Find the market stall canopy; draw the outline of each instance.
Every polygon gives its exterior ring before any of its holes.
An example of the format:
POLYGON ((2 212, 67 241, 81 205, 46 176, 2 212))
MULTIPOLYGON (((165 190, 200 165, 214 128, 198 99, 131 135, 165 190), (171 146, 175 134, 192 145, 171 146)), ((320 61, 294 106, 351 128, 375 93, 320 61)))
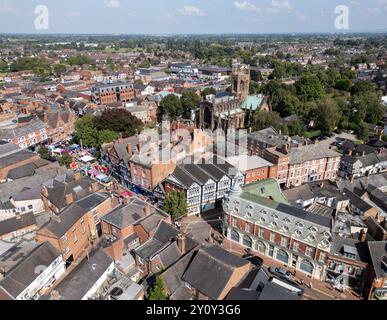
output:
POLYGON ((88 163, 94 161, 95 159, 95 158, 88 155, 87 155, 83 157, 79 160, 84 163, 88 163))

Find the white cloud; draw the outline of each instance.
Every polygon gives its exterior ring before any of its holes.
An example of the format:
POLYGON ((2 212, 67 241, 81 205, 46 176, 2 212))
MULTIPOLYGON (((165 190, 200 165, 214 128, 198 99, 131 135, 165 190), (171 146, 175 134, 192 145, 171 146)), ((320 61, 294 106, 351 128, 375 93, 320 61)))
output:
POLYGON ((379 15, 382 13, 382 9, 378 7, 371 7, 367 8, 364 12, 363 10, 363 15, 367 17, 371 17, 379 15))
POLYGON ((192 5, 185 5, 183 8, 179 9, 178 10, 179 13, 186 16, 205 16, 205 14, 204 10, 201 9, 192 5))
POLYGON ((234 5, 236 9, 241 10, 248 11, 252 11, 261 12, 261 9, 259 8, 255 5, 254 4, 247 1, 234 1, 234 5))
POLYGON ((67 17, 70 18, 77 18, 81 16, 80 12, 78 11, 67 11, 63 14, 67 17))
POLYGON ((5 14, 9 14, 16 13, 17 11, 15 5, 11 1, 5 0, 0 2, 0 14, 4 13, 5 14))
POLYGON ((104 3, 106 7, 111 8, 120 8, 121 6, 120 0, 104 0, 104 3))
POLYGON ((278 8, 288 9, 292 9, 293 8, 289 2, 288 0, 272 0, 272 6, 278 8))

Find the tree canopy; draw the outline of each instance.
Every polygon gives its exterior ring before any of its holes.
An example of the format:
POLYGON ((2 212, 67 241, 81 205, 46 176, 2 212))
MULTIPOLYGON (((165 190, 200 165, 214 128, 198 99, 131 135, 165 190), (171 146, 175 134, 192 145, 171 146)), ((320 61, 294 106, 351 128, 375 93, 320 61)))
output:
POLYGON ((178 96, 177 96, 173 94, 170 94, 165 97, 162 100, 158 109, 158 116, 160 121, 164 116, 168 116, 172 119, 175 119, 183 113, 183 108, 182 103, 178 96))
POLYGON ((167 300, 168 297, 166 292, 164 283, 163 279, 159 276, 157 276, 153 285, 150 289, 149 292, 148 299, 152 301, 160 301, 167 300))
POLYGON ((187 214, 187 206, 186 197, 184 193, 182 192, 173 191, 169 193, 168 193, 164 201, 163 210, 169 214, 170 214, 173 220, 175 220, 187 214))
MULTIPOLYGON (((127 138, 136 134, 136 129, 139 133, 143 127, 143 123, 138 118, 134 117, 131 113, 124 109, 118 108, 116 109, 109 109, 104 111, 101 115, 94 118, 93 123, 96 129, 100 131, 108 130, 122 135, 123 138, 127 138)), ((106 131, 105 134, 106 137, 106 131)))

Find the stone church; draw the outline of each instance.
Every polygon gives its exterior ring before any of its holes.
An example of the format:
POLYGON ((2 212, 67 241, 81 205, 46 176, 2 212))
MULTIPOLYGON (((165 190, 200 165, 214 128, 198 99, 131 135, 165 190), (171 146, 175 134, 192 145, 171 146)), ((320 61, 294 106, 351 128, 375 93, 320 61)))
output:
POLYGON ((217 94, 207 96, 205 100, 201 103, 200 109, 199 122, 198 126, 202 129, 209 129, 213 130, 221 129, 225 131, 232 129, 238 129, 248 127, 252 115, 257 109, 263 111, 270 111, 270 108, 264 96, 260 95, 253 96, 249 95, 250 79, 250 68, 248 65, 240 64, 233 64, 231 79, 232 80, 231 93, 227 92, 218 92, 217 94))

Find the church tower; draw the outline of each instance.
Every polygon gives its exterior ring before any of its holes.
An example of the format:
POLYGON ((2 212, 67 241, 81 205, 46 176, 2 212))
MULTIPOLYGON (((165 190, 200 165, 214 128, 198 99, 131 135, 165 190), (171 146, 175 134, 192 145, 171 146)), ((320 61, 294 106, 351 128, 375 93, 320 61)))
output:
POLYGON ((247 96, 249 95, 250 79, 250 67, 247 65, 237 63, 239 64, 234 64, 232 68, 232 94, 244 101, 247 96))

